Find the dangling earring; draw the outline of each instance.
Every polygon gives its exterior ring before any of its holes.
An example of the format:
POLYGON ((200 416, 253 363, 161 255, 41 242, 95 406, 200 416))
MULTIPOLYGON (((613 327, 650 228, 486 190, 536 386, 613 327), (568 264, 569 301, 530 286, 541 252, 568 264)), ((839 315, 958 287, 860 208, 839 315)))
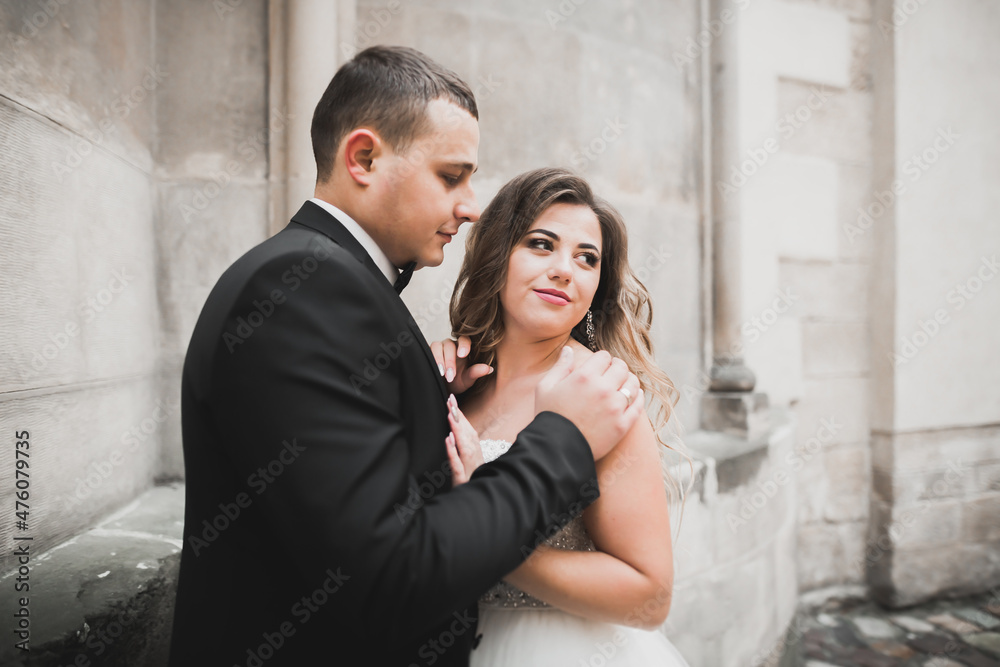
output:
POLYGON ((588 309, 586 317, 586 333, 590 349, 596 352, 596 345, 595 328, 593 322, 593 316, 591 310, 588 309))

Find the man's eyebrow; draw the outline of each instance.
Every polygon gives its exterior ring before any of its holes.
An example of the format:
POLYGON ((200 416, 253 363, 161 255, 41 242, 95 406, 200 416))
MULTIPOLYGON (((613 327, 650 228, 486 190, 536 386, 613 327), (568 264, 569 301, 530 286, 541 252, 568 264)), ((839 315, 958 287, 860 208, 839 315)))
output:
MULTIPOLYGON (((527 234, 536 233, 540 233, 550 237, 551 238, 556 241, 560 241, 560 237, 555 233, 546 229, 538 228, 527 232, 527 234)), ((588 243, 580 243, 577 247, 592 249, 600 253, 600 249, 596 245, 588 243)))
POLYGON ((474 173, 478 170, 478 165, 473 165, 472 163, 464 162, 450 162, 445 165, 451 167, 457 167, 463 170, 468 170, 474 173))

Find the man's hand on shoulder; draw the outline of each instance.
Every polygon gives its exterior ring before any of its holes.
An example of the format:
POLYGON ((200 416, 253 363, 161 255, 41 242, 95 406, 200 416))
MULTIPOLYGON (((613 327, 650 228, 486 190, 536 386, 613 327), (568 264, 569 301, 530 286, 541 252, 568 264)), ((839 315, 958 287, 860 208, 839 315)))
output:
POLYGON ((537 385, 535 395, 535 413, 550 411, 561 415, 574 423, 587 440, 596 461, 607 454, 627 433, 645 408, 644 396, 637 377, 630 372, 626 363, 604 351, 598 351, 584 360, 574 369, 574 354, 569 346, 563 348, 560 358, 537 385))

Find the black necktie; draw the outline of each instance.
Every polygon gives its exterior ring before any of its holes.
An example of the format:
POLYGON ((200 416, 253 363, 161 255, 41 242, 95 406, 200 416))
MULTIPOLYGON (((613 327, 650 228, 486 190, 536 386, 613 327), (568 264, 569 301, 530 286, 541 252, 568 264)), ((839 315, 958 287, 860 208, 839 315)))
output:
POLYGON ((414 261, 407 264, 402 270, 394 283, 394 287, 397 293, 400 294, 410 281, 417 262, 414 261))

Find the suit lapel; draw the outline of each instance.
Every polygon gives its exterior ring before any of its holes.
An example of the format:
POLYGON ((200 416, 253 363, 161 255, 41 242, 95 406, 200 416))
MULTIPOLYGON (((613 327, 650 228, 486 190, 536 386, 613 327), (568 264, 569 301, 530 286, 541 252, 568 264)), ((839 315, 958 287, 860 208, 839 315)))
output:
POLYGON ((448 395, 447 387, 438 370, 437 363, 423 335, 405 304, 365 249, 349 231, 334 217, 321 207, 307 200, 300 209, 292 218, 292 223, 296 223, 323 234, 351 253, 356 259, 369 269, 393 296, 404 312, 407 324, 414 336, 417 345, 422 351, 430 366, 443 399, 447 399, 448 395))
POLYGON ((449 392, 445 383, 438 370, 438 365, 427 342, 412 316, 407 309, 407 323, 411 330, 419 347, 422 349, 430 365, 438 387, 443 399, 447 400, 449 392))

